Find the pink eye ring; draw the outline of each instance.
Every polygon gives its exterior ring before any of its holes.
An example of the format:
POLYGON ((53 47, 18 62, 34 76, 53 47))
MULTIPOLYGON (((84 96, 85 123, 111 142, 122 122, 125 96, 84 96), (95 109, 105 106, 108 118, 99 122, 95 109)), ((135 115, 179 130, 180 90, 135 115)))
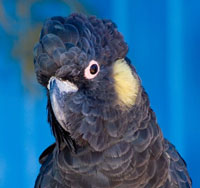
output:
POLYGON ((94 61, 96 60, 92 60, 88 63, 90 64, 85 68, 84 75, 84 77, 87 79, 93 79, 98 73, 100 69, 98 62, 94 61))

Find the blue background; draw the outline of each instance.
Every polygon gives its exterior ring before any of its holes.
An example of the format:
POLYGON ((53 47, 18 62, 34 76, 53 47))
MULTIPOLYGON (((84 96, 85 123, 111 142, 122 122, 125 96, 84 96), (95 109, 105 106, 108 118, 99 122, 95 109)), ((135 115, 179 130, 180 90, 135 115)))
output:
POLYGON ((3 0, 0 4, 0 187, 5 188, 26 188, 33 187, 40 166, 38 160, 40 153, 50 144, 54 141, 47 121, 46 102, 46 95, 44 90, 37 82, 35 78, 33 67, 32 51, 34 43, 38 40, 42 23, 45 18, 56 15, 66 16, 73 11, 89 14, 94 14, 101 18, 110 18, 117 24, 120 32, 122 32, 129 46, 129 55, 142 80, 144 86, 149 95, 152 107, 157 114, 158 122, 163 130, 164 136, 172 142, 187 162, 189 172, 193 180, 193 187, 196 188, 200 187, 200 175, 199 171, 200 165, 200 125, 199 121, 200 115, 200 0, 129 0, 103 0, 99 1, 89 0, 34 0, 30 1, 20 0, 3 0))

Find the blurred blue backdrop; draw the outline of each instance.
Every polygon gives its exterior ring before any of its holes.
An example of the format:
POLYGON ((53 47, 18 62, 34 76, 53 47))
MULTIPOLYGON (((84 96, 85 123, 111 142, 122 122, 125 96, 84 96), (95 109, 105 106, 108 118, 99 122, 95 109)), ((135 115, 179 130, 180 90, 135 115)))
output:
POLYGON ((157 115, 158 121, 163 131, 165 137, 169 139, 176 147, 188 164, 188 169, 193 180, 193 187, 196 188, 200 187, 200 121, 200 11, 200 0, 143 0, 103 0, 99 1, 89 0, 15 0, 4 0, 0 2, 0 187, 5 188, 32 188, 40 166, 38 160, 40 154, 54 139, 47 123, 46 98, 44 90, 36 81, 33 68, 33 62, 32 51, 34 44, 38 39, 42 23, 45 18, 57 15, 66 16, 72 12, 81 12, 87 14, 94 14, 101 18, 108 18, 113 20, 117 24, 119 29, 123 34, 129 46, 129 56, 137 70, 150 97, 152 107, 157 115))

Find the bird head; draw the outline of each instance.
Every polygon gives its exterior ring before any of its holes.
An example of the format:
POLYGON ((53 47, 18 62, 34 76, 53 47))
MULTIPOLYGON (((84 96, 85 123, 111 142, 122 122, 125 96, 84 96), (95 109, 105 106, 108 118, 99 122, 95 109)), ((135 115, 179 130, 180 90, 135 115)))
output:
POLYGON ((123 36, 119 33, 115 24, 109 20, 101 20, 93 16, 87 17, 80 14, 73 14, 67 17, 54 17, 46 20, 42 29, 39 42, 35 45, 34 52, 34 63, 36 75, 39 83, 43 85, 47 90, 48 102, 48 119, 52 127, 53 132, 59 145, 67 144, 70 148, 87 146, 96 151, 101 151, 122 139, 127 139, 130 135, 131 130, 136 129, 134 125, 128 126, 135 119, 142 116, 137 114, 139 108, 141 108, 144 93, 138 76, 134 68, 126 56, 128 49, 127 45, 124 41, 123 36))

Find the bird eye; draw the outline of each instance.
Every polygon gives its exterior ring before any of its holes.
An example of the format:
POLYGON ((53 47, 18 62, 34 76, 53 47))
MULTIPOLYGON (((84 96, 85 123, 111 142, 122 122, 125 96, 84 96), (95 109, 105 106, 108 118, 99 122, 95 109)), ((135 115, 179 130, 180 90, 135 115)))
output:
POLYGON ((91 60, 89 64, 86 68, 84 72, 84 77, 87 79, 91 79, 95 77, 96 77, 96 76, 98 73, 100 69, 98 62, 94 61, 96 60, 91 60))
POLYGON ((97 73, 98 69, 98 68, 97 64, 94 64, 90 66, 90 73, 94 75, 95 74, 97 73))

